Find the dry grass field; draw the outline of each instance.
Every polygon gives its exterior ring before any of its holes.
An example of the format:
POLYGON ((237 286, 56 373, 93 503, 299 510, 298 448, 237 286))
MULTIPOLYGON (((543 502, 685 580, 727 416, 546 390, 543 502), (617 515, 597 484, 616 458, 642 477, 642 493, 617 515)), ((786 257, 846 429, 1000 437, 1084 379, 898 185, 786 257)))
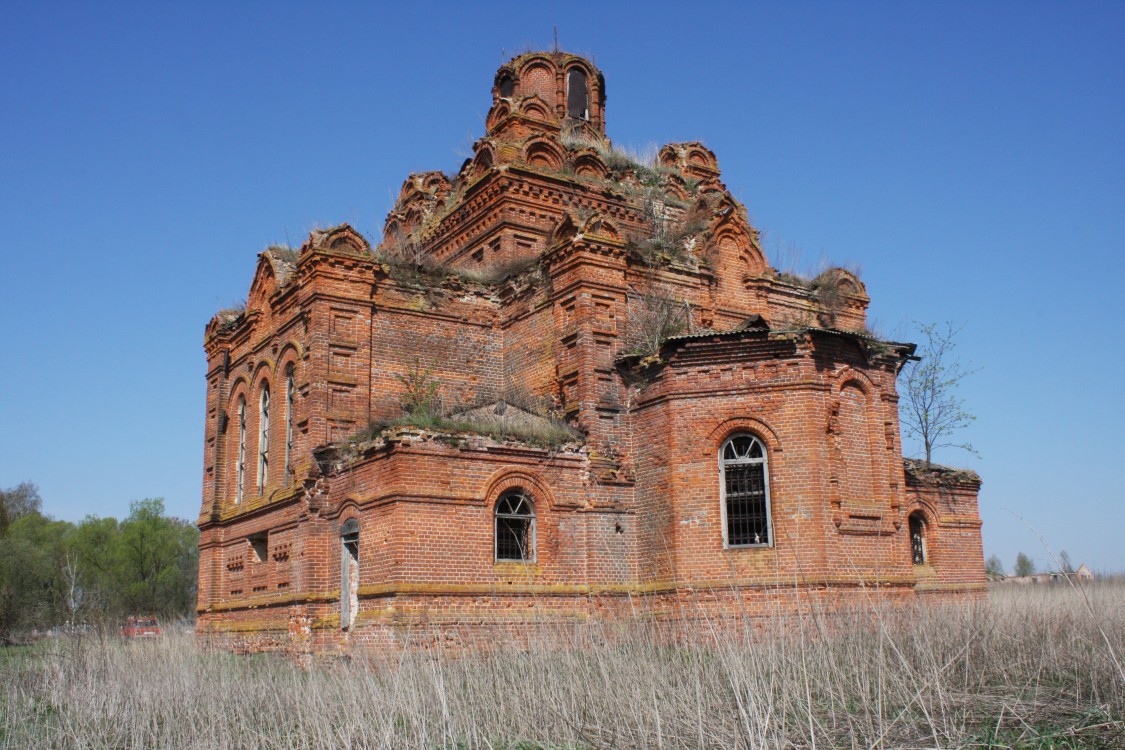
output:
POLYGON ((1076 590, 1064 586, 998 587, 979 605, 880 609, 840 616, 768 621, 721 636, 704 624, 696 637, 673 645, 650 625, 629 623, 564 632, 549 628, 523 647, 452 653, 411 650, 392 660, 322 662, 306 669, 274 656, 241 657, 203 651, 185 634, 147 643, 124 643, 112 638, 53 639, 29 648, 0 651, 0 748, 215 748, 257 750, 288 748, 472 748, 501 750, 627 748, 1125 748, 1125 584, 1103 583, 1076 590))

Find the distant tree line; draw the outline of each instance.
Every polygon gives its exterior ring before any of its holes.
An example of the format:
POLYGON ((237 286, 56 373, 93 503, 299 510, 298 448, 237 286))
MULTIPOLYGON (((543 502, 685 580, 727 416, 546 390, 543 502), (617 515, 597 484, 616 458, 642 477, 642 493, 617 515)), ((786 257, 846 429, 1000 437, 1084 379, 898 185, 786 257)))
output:
POLYGON ((197 584, 198 532, 191 522, 166 516, 162 498, 134 501, 127 519, 88 517, 78 524, 55 520, 41 513, 41 500, 36 485, 25 482, 11 489, 0 489, 0 642, 10 641, 15 633, 65 624, 91 624, 112 621, 129 614, 154 614, 172 618, 189 614, 194 610, 197 584))
MULTIPOLYGON (((1017 555, 1014 568, 1014 575, 1018 577, 1033 575, 1037 572, 1035 562, 1021 550, 1017 555)), ((986 562, 985 572, 991 576, 1006 576, 1006 571, 1000 558, 994 554, 986 562)), ((1062 549, 1057 558, 1059 572, 1070 575, 1076 572, 1067 551, 1062 549)))

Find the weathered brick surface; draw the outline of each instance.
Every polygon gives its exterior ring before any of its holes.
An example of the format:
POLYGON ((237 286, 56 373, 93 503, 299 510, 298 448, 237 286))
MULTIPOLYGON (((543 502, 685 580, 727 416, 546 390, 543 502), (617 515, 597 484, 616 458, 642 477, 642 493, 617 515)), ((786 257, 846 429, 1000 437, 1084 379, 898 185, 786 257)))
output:
POLYGON ((714 154, 696 142, 662 148, 655 168, 632 164, 607 146, 601 76, 586 60, 561 53, 520 55, 498 71, 485 135, 456 177, 430 171, 408 177, 377 249, 348 226, 313 233, 298 251, 272 248, 261 254, 245 310, 221 312, 207 327, 206 430, 200 552, 199 631, 230 647, 314 652, 525 636, 545 622, 572 623, 637 614, 675 623, 909 600, 919 595, 976 596, 984 584, 975 474, 903 468, 895 379, 912 346, 876 341, 863 333, 868 297, 859 279, 837 268, 809 283, 771 270, 743 208, 726 192, 714 154), (738 434, 754 434, 766 448, 772 539, 765 546, 725 547, 720 447, 738 434), (402 417, 420 391, 429 411, 453 420, 466 409, 513 410, 540 427, 562 419, 581 437, 546 448, 529 441, 402 417), (495 504, 513 489, 524 493, 536 508, 534 559, 517 562, 495 560, 495 504), (567 99, 573 69, 584 71, 590 96, 580 114, 567 99), (924 563, 913 562, 908 518, 918 512, 923 522, 924 563), (358 564, 351 560, 342 527, 358 521, 358 564), (260 404, 269 389, 268 425, 260 404))

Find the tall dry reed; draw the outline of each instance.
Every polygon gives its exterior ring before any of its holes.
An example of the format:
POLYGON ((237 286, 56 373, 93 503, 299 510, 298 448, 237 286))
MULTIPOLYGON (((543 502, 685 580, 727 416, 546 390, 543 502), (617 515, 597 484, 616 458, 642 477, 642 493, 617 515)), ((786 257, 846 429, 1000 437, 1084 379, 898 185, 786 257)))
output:
POLYGON ((735 627, 709 622, 676 641, 651 623, 635 622, 567 629, 545 627, 523 647, 452 653, 413 650, 392 659, 323 663, 304 670, 279 657, 205 653, 185 634, 149 643, 124 643, 111 638, 56 639, 26 651, 0 653, 0 748, 310 748, 519 748, 658 748, 916 747, 1125 748, 1125 685, 1119 665, 1125 637, 1125 584, 1101 584, 1078 591, 1056 586, 997 588, 978 605, 880 608, 840 615, 754 621, 735 627))

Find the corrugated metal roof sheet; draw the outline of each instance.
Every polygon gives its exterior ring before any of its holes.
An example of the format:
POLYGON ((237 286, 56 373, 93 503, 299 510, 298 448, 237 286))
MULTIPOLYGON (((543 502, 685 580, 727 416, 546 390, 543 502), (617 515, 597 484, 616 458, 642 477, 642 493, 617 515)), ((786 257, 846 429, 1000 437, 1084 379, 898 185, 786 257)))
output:
POLYGON ((777 334, 815 332, 837 335, 860 339, 875 343, 882 343, 894 346, 911 346, 899 342, 883 341, 866 333, 841 329, 809 326, 805 327, 777 329, 755 326, 747 326, 723 331, 709 331, 697 333, 684 334, 668 337, 665 341, 691 340, 712 337, 732 337, 750 333, 772 333, 777 334))

